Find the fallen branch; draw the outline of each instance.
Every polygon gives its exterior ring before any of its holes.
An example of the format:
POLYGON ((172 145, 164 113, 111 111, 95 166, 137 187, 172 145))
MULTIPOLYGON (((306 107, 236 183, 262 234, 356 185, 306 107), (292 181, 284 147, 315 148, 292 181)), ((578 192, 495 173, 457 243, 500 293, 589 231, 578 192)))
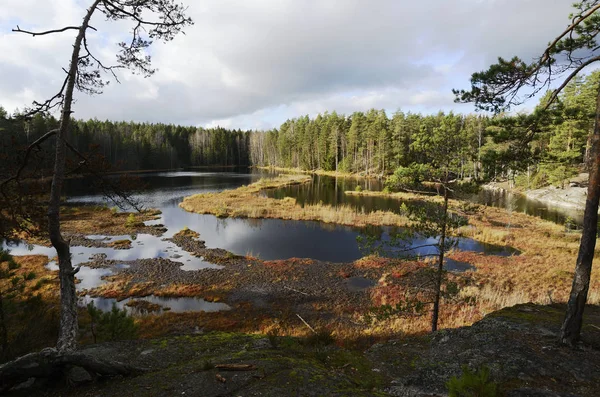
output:
POLYGON ((249 364, 217 364, 219 365, 215 365, 215 368, 220 370, 227 371, 248 371, 257 370, 256 366, 249 364))
POLYGON ((292 291, 295 292, 308 296, 310 296, 310 294, 294 289, 286 286, 284 286, 284 288, 292 291))
POLYGON ((313 327, 312 327, 298 314, 295 315, 309 328, 312 332, 316 334, 316 332, 313 327))

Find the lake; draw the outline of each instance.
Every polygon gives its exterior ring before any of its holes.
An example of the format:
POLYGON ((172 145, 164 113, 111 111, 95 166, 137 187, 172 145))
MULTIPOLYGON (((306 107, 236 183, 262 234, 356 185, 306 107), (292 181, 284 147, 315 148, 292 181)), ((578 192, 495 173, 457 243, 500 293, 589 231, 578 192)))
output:
MULTIPOLYGON (((164 236, 158 237, 142 234, 138 235, 130 250, 118 250, 107 248, 72 247, 73 264, 77 265, 87 261, 95 254, 104 254, 108 260, 125 261, 146 258, 165 258, 181 263, 183 270, 194 271, 205 268, 220 268, 192 255, 165 240, 186 227, 198 232, 209 248, 222 248, 239 255, 251 255, 265 260, 284 259, 295 257, 303 257, 332 262, 348 262, 364 257, 356 238, 361 235, 374 235, 386 239, 389 228, 357 228, 303 221, 289 221, 273 219, 219 219, 214 216, 189 213, 179 208, 178 204, 188 195, 232 189, 251 183, 270 174, 262 171, 228 170, 217 172, 186 171, 138 174, 147 186, 136 198, 142 201, 146 207, 156 208, 162 211, 161 219, 153 222, 163 224, 168 229, 164 236)), ((335 205, 346 204, 369 211, 377 209, 396 211, 400 206, 397 200, 382 198, 350 196, 344 195, 345 190, 354 190, 359 183, 365 189, 376 190, 382 187, 380 181, 316 176, 311 183, 266 192, 270 197, 282 198, 286 196, 295 197, 300 204, 320 202, 335 205)), ((90 184, 83 180, 69 180, 67 187, 70 204, 106 204, 106 199, 102 195, 89 193, 90 184)), ((160 302, 174 311, 197 310, 223 310, 227 307, 193 299, 167 299, 160 302)), ((111 274, 115 269, 94 269, 83 267, 78 276, 83 281, 77 286, 78 290, 94 288, 103 283, 102 277, 111 274)), ((510 255, 515 253, 512 249, 484 244, 470 239, 459 239, 458 249, 500 255, 510 255)), ((53 258, 56 254, 52 248, 16 244, 8 247, 13 255, 42 254, 53 258)), ((446 264, 449 270, 463 271, 472 268, 467 264, 450 261, 446 264)), ((414 251, 423 256, 435 254, 435 247, 425 247, 414 251)), ((416 246, 431 244, 435 240, 418 238, 411 242, 416 246)), ((95 303, 103 308, 110 307, 113 301, 96 299, 95 303)), ((130 236, 107 236, 87 236, 93 238, 122 239, 130 236)))

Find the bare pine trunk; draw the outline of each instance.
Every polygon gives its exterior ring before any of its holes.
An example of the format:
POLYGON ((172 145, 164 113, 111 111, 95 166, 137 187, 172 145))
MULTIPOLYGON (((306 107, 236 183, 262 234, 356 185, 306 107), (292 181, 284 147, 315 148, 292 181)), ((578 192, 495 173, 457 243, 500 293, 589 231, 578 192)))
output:
POLYGON ((100 0, 96 0, 88 10, 74 44, 69 70, 69 74, 61 116, 60 127, 56 137, 55 160, 48 211, 48 218, 49 234, 52 245, 57 251, 59 270, 61 308, 60 327, 57 345, 57 349, 61 352, 75 351, 77 345, 78 326, 77 311, 77 298, 74 279, 76 271, 72 267, 69 243, 63 239, 60 226, 60 210, 62 190, 65 177, 66 149, 66 139, 70 126, 73 95, 77 72, 77 65, 82 41, 92 15, 100 0))
POLYGON ((448 191, 445 185, 443 185, 444 193, 444 203, 443 210, 442 229, 439 244, 439 251, 440 249, 438 267, 436 276, 435 293, 436 293, 434 303, 431 322, 431 329, 433 333, 437 330, 439 314, 439 307, 441 295, 441 288, 443 272, 443 265, 445 250, 445 244, 447 224, 448 198, 448 191))
POLYGON ((579 340, 582 324, 584 310, 587 299, 597 234, 598 209, 600 194, 600 89, 597 96, 595 125, 591 145, 591 156, 592 163, 590 169, 589 182, 584 217, 582 234, 572 287, 565 317, 561 330, 560 339, 561 343, 573 345, 579 340))

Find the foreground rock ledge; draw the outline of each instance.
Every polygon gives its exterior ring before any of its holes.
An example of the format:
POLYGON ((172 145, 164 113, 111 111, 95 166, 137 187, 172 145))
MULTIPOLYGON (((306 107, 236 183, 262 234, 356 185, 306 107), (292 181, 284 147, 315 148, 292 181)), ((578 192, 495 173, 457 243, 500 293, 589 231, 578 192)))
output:
POLYGON ((75 388, 62 386, 35 386, 7 394, 14 396, 170 396, 177 395, 210 397, 225 396, 443 396, 447 394, 445 384, 450 377, 460 375, 462 365, 476 369, 487 365, 503 396, 597 396, 600 384, 600 307, 592 306, 587 309, 583 332, 584 343, 576 351, 556 344, 557 335, 565 308, 560 305, 545 306, 526 304, 507 308, 491 314, 473 326, 441 331, 434 334, 408 337, 374 345, 365 352, 293 338, 218 332, 203 334, 199 333, 153 340, 120 341, 89 346, 81 351, 100 360, 117 360, 133 367, 149 368, 148 372, 135 377, 116 377, 106 382, 90 382, 75 388), (243 371, 227 371, 223 369, 240 367, 243 371))

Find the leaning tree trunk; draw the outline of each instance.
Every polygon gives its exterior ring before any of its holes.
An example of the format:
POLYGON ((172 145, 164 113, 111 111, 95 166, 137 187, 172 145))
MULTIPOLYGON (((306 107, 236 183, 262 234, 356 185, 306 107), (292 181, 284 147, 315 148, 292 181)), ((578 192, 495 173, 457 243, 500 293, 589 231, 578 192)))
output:
POLYGON ((62 190, 65 177, 66 149, 66 140, 67 133, 70 128, 73 93, 77 76, 79 55, 82 43, 92 15, 101 0, 96 0, 88 10, 80 28, 74 44, 65 93, 61 116, 60 125, 56 138, 54 173, 52 181, 48 212, 48 223, 50 240, 57 252, 59 269, 60 291, 61 308, 60 325, 57 347, 59 351, 72 351, 76 349, 78 330, 77 307, 77 298, 74 279, 76 271, 72 267, 69 243, 63 239, 60 226, 60 210, 62 190))
POLYGON ((448 190, 445 185, 443 185, 444 193, 444 200, 442 222, 442 228, 439 243, 439 261, 436 275, 435 286, 435 295, 431 323, 431 329, 433 333, 437 330, 439 314, 439 309, 441 294, 441 288, 443 273, 443 263, 444 259, 447 228, 448 199, 448 190))
POLYGON ((569 345, 574 345, 580 338, 584 309, 587 299, 597 236, 598 210, 600 195, 600 86, 599 88, 596 105, 596 115, 594 131, 591 141, 591 162, 588 189, 583 224, 583 229, 571 292, 564 321, 561 328, 560 342, 569 345))

